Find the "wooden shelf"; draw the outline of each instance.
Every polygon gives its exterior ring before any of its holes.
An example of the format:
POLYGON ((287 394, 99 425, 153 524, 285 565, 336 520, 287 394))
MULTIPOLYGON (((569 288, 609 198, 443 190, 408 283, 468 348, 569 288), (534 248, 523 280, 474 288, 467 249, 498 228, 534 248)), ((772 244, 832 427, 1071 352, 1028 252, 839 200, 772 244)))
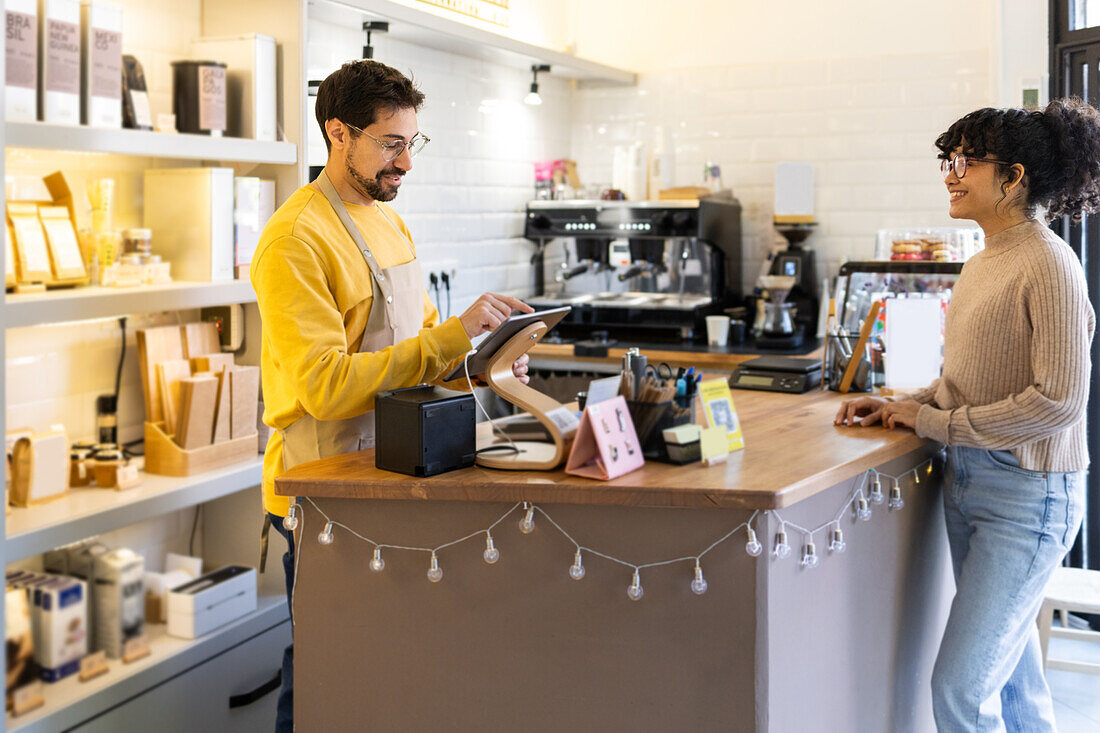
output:
POLYGON ((108 660, 109 672, 83 684, 74 674, 56 683, 44 685, 46 705, 17 718, 7 715, 6 731, 29 733, 45 733, 68 729, 174 677, 232 647, 289 619, 285 596, 266 596, 260 595, 255 611, 198 639, 191 640, 168 636, 164 624, 148 624, 146 628, 152 652, 150 656, 129 664, 116 660, 108 660))
POLYGON ((345 23, 348 9, 354 8, 369 17, 393 21, 386 37, 442 51, 446 51, 490 62, 529 70, 531 63, 551 64, 553 76, 575 79, 590 84, 634 85, 638 82, 636 73, 516 39, 497 32, 486 30, 393 0, 341 0, 340 4, 318 3, 310 4, 310 16, 345 23))
POLYGON ((297 145, 289 142, 271 142, 240 138, 217 137, 189 134, 175 134, 125 129, 108 129, 34 122, 6 122, 4 143, 7 147, 106 153, 175 159, 193 159, 226 162, 291 165, 297 163, 297 145))
POLYGON ((3 311, 4 325, 8 328, 121 316, 129 314, 190 309, 235 303, 250 303, 256 300, 255 293, 248 279, 214 283, 174 282, 169 284, 126 288, 102 287, 82 287, 52 290, 45 293, 9 294, 5 298, 3 311))
POLYGON ((77 540, 133 524, 165 513, 198 505, 261 484, 262 456, 258 456, 246 462, 185 478, 168 477, 143 473, 140 487, 121 492, 96 488, 74 488, 62 499, 29 508, 14 508, 6 518, 5 562, 10 563, 77 540))

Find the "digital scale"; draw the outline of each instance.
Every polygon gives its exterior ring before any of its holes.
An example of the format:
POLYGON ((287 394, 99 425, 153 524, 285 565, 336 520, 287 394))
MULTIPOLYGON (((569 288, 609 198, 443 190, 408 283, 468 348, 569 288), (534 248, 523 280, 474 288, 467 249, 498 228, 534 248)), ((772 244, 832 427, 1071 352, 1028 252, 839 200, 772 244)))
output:
POLYGON ((772 356, 763 356, 743 362, 736 367, 729 381, 730 386, 734 388, 791 393, 797 394, 805 392, 821 384, 822 378, 821 361, 816 359, 772 356))

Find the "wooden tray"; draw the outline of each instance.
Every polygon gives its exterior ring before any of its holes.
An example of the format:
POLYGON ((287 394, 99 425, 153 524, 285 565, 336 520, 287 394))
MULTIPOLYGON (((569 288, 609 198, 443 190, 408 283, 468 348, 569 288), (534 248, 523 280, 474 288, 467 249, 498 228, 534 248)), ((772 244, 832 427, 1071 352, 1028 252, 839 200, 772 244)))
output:
POLYGON ((181 449, 164 431, 164 423, 155 423, 145 422, 145 471, 152 474, 175 476, 187 476, 252 459, 258 455, 258 434, 253 434, 224 442, 189 450, 181 449))

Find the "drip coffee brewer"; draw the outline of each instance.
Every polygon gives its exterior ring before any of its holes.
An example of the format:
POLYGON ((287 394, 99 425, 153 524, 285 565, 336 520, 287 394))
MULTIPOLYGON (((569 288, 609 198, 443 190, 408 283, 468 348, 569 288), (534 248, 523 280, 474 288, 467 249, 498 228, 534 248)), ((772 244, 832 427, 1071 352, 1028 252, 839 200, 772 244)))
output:
POLYGON ((797 308, 795 303, 786 302, 787 296, 796 284, 797 278, 793 276, 777 275, 768 275, 760 278, 759 285, 767 293, 767 299, 759 301, 754 328, 756 345, 761 348, 784 349, 794 349, 802 344, 803 334, 796 321, 797 308))

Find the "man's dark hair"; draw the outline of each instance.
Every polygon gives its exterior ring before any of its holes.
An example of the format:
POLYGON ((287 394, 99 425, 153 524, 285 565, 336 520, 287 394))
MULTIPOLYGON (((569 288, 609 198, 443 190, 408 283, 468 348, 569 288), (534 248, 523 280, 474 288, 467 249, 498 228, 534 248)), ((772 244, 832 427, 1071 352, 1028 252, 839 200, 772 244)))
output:
MULTIPOLYGON (((360 60, 347 63, 324 79, 318 87, 315 111, 327 148, 331 151, 331 143, 325 127, 327 121, 334 118, 363 130, 376 121, 380 112, 389 112, 410 108, 418 112, 424 101, 425 97, 412 80, 394 68, 373 60, 360 60)), ((358 133, 350 131, 353 136, 358 133)))

